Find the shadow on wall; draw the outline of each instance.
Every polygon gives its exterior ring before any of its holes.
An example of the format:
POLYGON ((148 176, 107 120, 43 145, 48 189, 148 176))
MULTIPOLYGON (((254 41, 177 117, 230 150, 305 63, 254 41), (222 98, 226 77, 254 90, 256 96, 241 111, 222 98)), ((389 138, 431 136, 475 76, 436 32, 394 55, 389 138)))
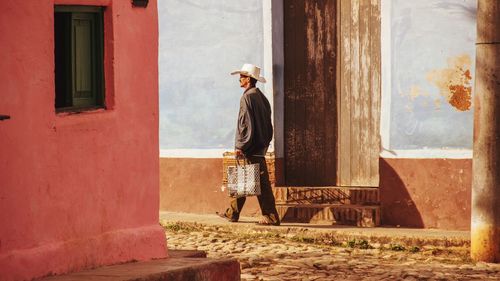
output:
POLYGON ((381 225, 423 228, 424 224, 422 217, 415 203, 412 199, 404 183, 397 173, 386 160, 381 157, 379 161, 380 177, 380 191, 381 213, 381 225))

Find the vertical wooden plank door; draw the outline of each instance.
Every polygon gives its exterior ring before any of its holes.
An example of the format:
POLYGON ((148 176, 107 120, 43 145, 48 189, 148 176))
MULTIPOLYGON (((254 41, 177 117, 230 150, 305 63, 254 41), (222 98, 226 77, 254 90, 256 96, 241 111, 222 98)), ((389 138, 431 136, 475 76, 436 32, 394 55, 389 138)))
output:
POLYGON ((337 160, 338 172, 337 185, 342 186, 379 187, 379 168, 378 164, 380 147, 379 127, 380 113, 380 74, 381 70, 380 53, 380 0, 340 0, 339 47, 339 100, 338 107, 339 129, 338 150, 339 156, 337 160))
POLYGON ((337 0, 318 1, 314 0, 288 0, 284 2, 285 80, 285 120, 284 124, 285 138, 285 180, 287 186, 329 186, 336 185, 337 179, 337 157, 336 153, 337 137, 336 64, 337 41, 336 30, 337 0))

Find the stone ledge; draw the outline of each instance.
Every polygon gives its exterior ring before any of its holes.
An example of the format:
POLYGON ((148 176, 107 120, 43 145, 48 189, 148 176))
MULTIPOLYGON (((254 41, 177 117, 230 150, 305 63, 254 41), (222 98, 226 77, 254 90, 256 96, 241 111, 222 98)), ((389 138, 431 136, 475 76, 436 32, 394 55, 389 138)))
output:
POLYGON ((352 205, 332 204, 275 204, 279 215, 282 222, 298 222, 316 224, 314 223, 324 224, 326 223, 340 225, 355 225, 359 227, 375 227, 380 225, 380 206, 374 206, 352 205))
POLYGON ((46 277, 40 281, 82 281, 86 280, 103 281, 121 281, 130 280, 153 281, 159 280, 164 281, 182 281, 186 280, 199 281, 240 281, 240 263, 235 259, 208 259, 200 256, 207 255, 203 252, 197 251, 175 251, 169 250, 169 254, 170 258, 141 262, 136 262, 102 267, 90 270, 65 275, 46 277))
POLYGON ((170 258, 207 258, 207 253, 203 251, 193 250, 169 250, 168 253, 170 258))

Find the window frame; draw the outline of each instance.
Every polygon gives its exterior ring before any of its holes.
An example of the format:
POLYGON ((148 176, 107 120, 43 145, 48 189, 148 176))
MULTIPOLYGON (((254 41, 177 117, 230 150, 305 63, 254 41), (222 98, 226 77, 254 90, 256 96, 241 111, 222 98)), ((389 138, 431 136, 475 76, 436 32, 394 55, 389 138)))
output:
MULTIPOLYGON (((68 106, 58 106, 56 102, 54 104, 56 113, 66 113, 70 112, 77 113, 85 111, 89 111, 99 109, 106 109, 105 89, 104 64, 104 13, 106 7, 100 6, 66 5, 54 5, 54 45, 56 44, 55 35, 56 30, 55 21, 56 13, 71 13, 69 30, 69 35, 70 41, 69 46, 70 50, 65 50, 70 53, 68 60, 64 66, 64 71, 70 69, 71 73, 66 74, 65 78, 70 78, 69 85, 62 93, 57 91, 57 63, 55 63, 55 102, 59 98, 70 100, 72 105, 68 106), (91 36, 91 40, 96 42, 91 42, 92 53, 91 56, 91 76, 94 80, 92 86, 93 95, 95 95, 95 101, 90 105, 75 105, 75 98, 74 94, 76 90, 76 57, 75 53, 76 47, 74 41, 75 34, 73 30, 73 14, 91 14, 94 18, 93 34, 91 36)), ((54 56, 57 57, 56 48, 54 48, 54 56)))

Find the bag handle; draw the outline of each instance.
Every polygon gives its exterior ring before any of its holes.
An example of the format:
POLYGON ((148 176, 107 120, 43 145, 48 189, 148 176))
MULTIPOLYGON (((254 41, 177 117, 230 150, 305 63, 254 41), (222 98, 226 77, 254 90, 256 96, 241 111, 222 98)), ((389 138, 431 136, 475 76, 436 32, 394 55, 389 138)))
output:
POLYGON ((249 164, 249 163, 246 157, 245 156, 241 157, 240 157, 235 156, 236 160, 237 166, 244 166, 248 164, 249 164), (240 163, 240 159, 244 159, 241 161, 243 161, 243 165, 241 164, 240 163))

